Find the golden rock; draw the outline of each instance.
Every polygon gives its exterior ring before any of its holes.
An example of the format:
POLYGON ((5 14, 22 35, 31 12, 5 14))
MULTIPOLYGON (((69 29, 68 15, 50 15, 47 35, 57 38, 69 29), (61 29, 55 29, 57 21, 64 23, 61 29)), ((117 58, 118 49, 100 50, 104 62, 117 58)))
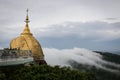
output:
POLYGON ((37 40, 35 38, 30 31, 28 23, 29 22, 28 15, 27 13, 26 19, 25 23, 26 21, 26 24, 24 30, 19 37, 16 38, 12 40, 10 44, 10 48, 12 49, 16 48, 22 50, 31 50, 32 52, 32 56, 33 56, 35 61, 45 60, 44 59, 44 57, 43 52, 41 46, 37 40))

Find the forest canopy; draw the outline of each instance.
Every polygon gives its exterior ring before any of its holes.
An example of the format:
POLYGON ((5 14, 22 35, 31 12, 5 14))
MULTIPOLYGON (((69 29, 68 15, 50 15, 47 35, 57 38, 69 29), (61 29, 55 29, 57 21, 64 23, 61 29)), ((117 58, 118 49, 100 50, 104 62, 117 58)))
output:
POLYGON ((14 80, 12 79, 17 80, 96 80, 95 76, 93 75, 95 74, 85 72, 81 72, 77 70, 72 70, 68 67, 62 67, 56 66, 52 67, 48 65, 36 65, 32 66, 28 66, 30 67, 26 66, 28 67, 24 66, 12 66, 4 67, 0 68, 0 80, 14 80))

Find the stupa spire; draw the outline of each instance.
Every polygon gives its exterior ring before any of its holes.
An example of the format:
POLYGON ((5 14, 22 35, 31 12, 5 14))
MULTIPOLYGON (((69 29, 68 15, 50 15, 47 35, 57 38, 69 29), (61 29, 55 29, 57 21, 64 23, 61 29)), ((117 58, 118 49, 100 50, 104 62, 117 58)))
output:
POLYGON ((26 12, 27 12, 25 23, 26 21, 26 24, 30 22, 29 20, 28 13, 29 10, 27 8, 26 12))
POLYGON ((21 34, 24 35, 28 34, 26 35, 32 35, 32 33, 30 31, 28 23, 31 21, 29 21, 28 12, 30 10, 27 9, 26 11, 27 13, 25 21, 26 23, 24 30, 21 34))

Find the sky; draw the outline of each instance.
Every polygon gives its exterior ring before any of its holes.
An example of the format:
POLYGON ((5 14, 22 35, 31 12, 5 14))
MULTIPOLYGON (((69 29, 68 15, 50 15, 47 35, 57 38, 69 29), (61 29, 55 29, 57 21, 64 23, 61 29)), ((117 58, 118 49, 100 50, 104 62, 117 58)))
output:
POLYGON ((30 22, 29 24, 31 31, 40 43, 43 48, 49 48, 64 49, 79 48, 83 48, 92 50, 109 51, 120 51, 120 9, 119 11, 120 5, 120 0, 0 0, 0 48, 9 47, 10 41, 14 38, 20 35, 24 28, 25 24, 24 22, 26 14, 26 10, 28 7, 29 11, 29 16, 30 22))

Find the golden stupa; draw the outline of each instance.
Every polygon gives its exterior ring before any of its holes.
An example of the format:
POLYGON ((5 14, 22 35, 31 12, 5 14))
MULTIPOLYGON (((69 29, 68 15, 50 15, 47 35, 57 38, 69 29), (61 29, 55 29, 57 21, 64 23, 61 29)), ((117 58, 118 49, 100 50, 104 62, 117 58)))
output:
POLYGON ((29 23, 28 13, 28 9, 27 12, 26 21, 25 19, 26 24, 24 29, 20 36, 12 40, 10 44, 10 48, 13 49, 27 50, 31 50, 32 51, 32 55, 34 59, 35 62, 40 63, 38 62, 44 63, 44 58, 43 52, 40 44, 35 38, 30 31, 28 23, 29 23), (41 62, 42 60, 43 62, 41 62))

